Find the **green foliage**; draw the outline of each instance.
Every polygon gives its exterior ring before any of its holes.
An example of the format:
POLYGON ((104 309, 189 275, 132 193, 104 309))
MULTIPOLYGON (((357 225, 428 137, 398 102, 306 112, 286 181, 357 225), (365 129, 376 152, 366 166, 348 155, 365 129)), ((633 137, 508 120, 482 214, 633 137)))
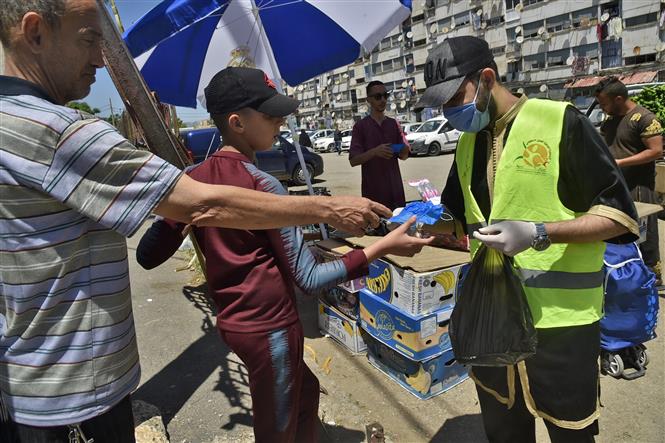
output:
POLYGON ((74 109, 80 110, 80 111, 95 115, 101 112, 99 108, 91 108, 89 104, 86 102, 68 102, 67 106, 74 109))
POLYGON ((665 85, 661 85, 657 86, 652 86, 644 88, 639 94, 631 98, 631 100, 643 106, 656 114, 657 118, 661 124, 665 124, 665 85))

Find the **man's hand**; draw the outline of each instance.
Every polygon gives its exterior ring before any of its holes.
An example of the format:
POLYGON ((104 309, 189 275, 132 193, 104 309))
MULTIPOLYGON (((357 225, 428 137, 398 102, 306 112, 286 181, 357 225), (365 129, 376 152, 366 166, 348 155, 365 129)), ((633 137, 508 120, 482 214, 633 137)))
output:
POLYGON ((390 159, 393 157, 394 153, 390 145, 388 144, 382 144, 377 146, 371 150, 373 157, 383 158, 386 159, 390 159))
POLYGON ((414 216, 374 244, 364 249, 365 254, 369 263, 386 255, 391 254, 411 257, 421 251, 424 246, 429 245, 435 240, 435 236, 426 239, 411 236, 407 233, 416 220, 416 217, 414 216))
POLYGON ((326 222, 338 229, 359 236, 364 235, 365 231, 368 227, 374 228, 379 225, 380 217, 388 218, 392 217, 392 213, 389 209, 382 205, 365 198, 359 197, 341 196, 335 197, 327 197, 330 207, 331 213, 326 222))
POLYGON ((473 236, 487 246, 498 250, 509 256, 514 256, 529 248, 536 236, 536 227, 534 223, 521 221, 503 221, 480 229, 474 232, 473 236))

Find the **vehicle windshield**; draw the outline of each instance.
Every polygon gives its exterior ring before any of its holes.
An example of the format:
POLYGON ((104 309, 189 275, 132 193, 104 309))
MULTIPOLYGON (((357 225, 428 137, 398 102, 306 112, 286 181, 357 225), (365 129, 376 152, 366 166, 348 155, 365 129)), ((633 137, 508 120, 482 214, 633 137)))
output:
POLYGON ((442 122, 442 120, 431 120, 424 123, 423 124, 416 132, 422 133, 425 132, 433 132, 437 130, 441 126, 442 122))

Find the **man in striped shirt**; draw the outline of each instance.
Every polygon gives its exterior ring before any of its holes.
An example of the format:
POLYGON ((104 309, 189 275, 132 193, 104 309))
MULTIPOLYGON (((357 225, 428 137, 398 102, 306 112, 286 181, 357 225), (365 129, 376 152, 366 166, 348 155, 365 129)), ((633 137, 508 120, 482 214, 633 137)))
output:
POLYGON ((5 76, 0 76, 0 302, 0 442, 68 441, 72 438, 94 438, 95 443, 133 441, 133 427, 129 394, 139 384, 140 372, 131 304, 125 236, 132 236, 151 212, 195 225, 250 229, 263 229, 323 221, 357 233, 367 226, 377 226, 379 215, 388 216, 389 210, 368 200, 351 197, 286 197, 244 189, 198 183, 153 154, 135 149, 107 123, 64 106, 68 102, 86 96, 103 62, 100 47, 101 32, 95 0, 3 0, 0 12, 0 37, 5 53, 5 76))

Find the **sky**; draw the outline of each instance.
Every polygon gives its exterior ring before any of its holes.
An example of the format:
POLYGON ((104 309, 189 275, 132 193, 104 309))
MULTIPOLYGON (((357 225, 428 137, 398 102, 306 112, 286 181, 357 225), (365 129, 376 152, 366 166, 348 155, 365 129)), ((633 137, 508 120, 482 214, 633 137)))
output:
MULTIPOLYGON (((99 70, 96 76, 97 80, 92 86, 90 94, 85 98, 81 100, 87 102, 90 106, 101 110, 100 116, 108 116, 111 112, 111 104, 115 113, 118 113, 124 106, 116 89, 105 68, 99 70)), ((121 20, 126 29, 160 2, 160 0, 115 0, 121 20)), ((177 110, 178 117, 185 122, 192 122, 208 118, 208 114, 204 108, 200 107, 195 110, 191 108, 178 107, 177 110)))

